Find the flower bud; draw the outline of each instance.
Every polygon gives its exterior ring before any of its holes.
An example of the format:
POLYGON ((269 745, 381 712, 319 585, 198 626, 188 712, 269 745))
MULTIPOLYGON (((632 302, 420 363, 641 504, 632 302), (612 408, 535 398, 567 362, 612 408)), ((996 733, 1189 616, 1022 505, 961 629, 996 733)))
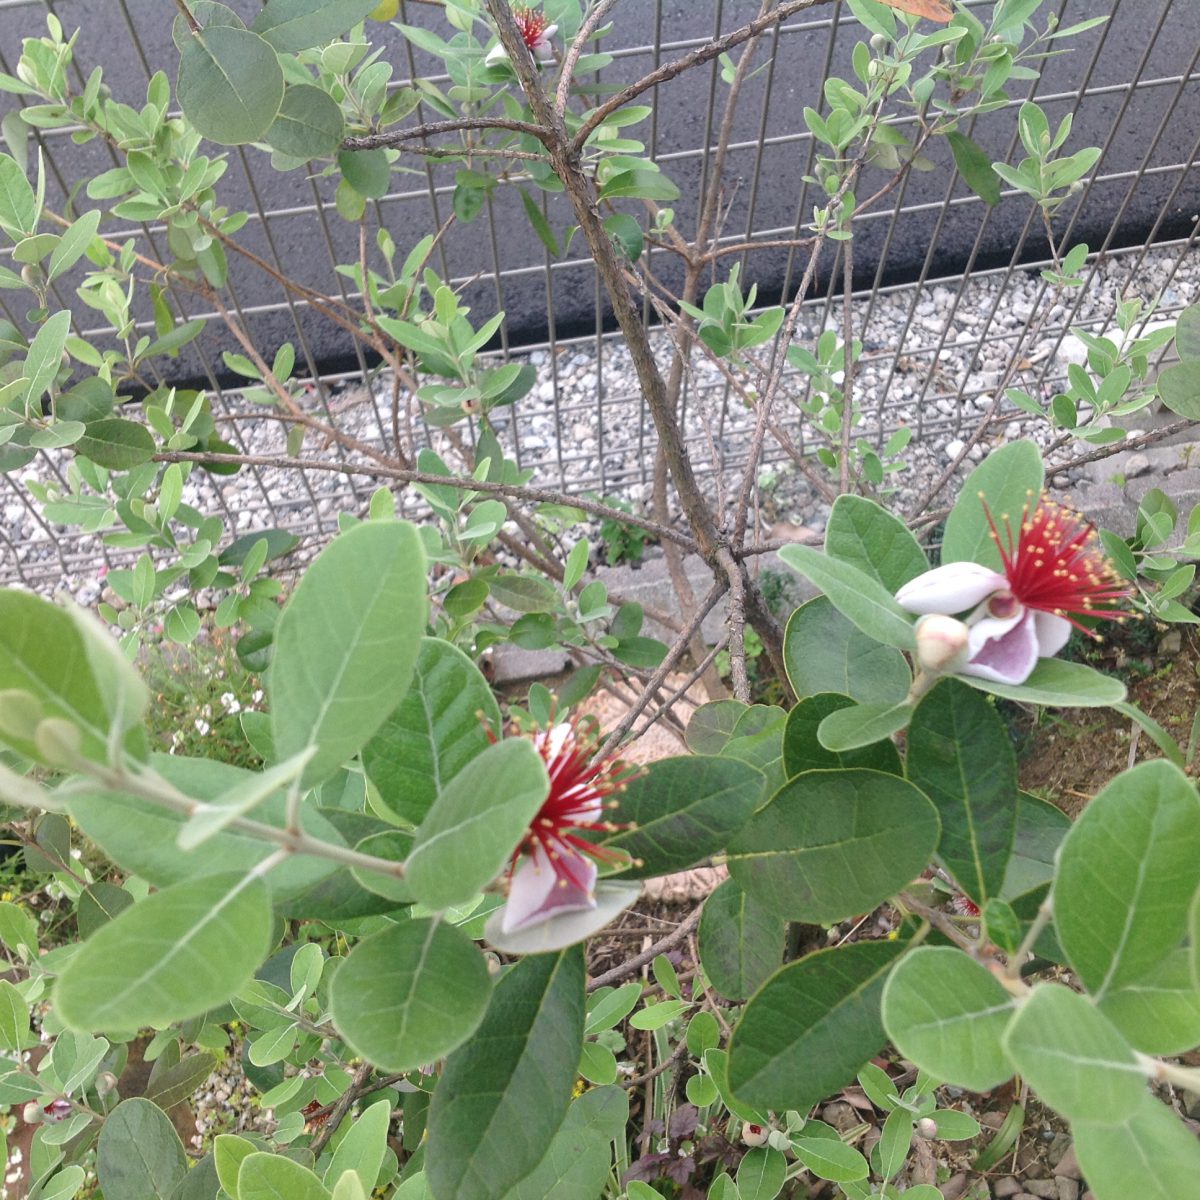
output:
POLYGON ((755 1147, 765 1144, 769 1136, 767 1128, 755 1123, 745 1122, 742 1128, 742 1142, 748 1146, 755 1147))
POLYGON ((915 1125, 915 1130, 918 1135, 924 1138, 933 1138, 937 1136, 938 1132, 938 1127, 936 1122, 933 1118, 925 1117, 918 1120, 915 1125))
POLYGON ((35 1101, 29 1101, 25 1105, 22 1111, 22 1118, 25 1123, 30 1125, 40 1123, 42 1119, 42 1107, 35 1101))
POLYGON ((921 668, 926 671, 938 673, 952 672, 964 666, 969 656, 969 631, 967 625, 955 618, 939 614, 930 614, 922 617, 916 626, 916 658, 921 668))

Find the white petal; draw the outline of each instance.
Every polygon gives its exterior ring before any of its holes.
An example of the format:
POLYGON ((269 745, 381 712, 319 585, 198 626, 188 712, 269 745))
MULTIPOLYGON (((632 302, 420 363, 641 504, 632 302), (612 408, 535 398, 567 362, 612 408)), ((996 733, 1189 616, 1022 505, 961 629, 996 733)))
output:
POLYGON ((485 57, 485 65, 489 67, 497 66, 508 61, 508 56, 502 44, 498 44, 489 51, 485 57))
POLYGON ((971 626, 971 659, 960 673, 1008 684, 1021 684, 1026 680, 1036 665, 1038 657, 1038 644, 1032 610, 1024 610, 1018 617, 1005 619, 983 618, 971 626))
POLYGON ((908 611, 919 614, 935 613, 953 615, 974 607, 996 591, 1007 588, 1008 584, 1005 576, 974 562, 953 562, 937 567, 918 576, 902 586, 896 594, 896 601, 908 611))
POLYGON ((536 925, 559 913, 592 909, 596 904, 593 892, 597 873, 596 864, 579 855, 572 864, 573 872, 583 880, 585 887, 578 887, 556 876, 545 850, 539 845, 532 856, 527 857, 513 874, 501 924, 503 933, 510 933, 536 925))
POLYGON ((1038 645, 1038 652, 1041 657, 1050 657, 1056 655, 1066 644, 1070 637, 1073 627, 1069 621, 1054 614, 1039 611, 1034 613, 1035 629, 1038 645))

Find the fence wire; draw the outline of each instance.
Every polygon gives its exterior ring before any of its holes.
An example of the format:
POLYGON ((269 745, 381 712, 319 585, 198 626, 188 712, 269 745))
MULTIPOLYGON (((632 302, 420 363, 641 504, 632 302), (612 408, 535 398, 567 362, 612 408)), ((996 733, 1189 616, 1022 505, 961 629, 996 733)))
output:
MULTIPOLYGON (((934 171, 909 173, 884 204, 855 221, 854 312, 864 351, 858 378, 864 436, 877 445, 905 425, 933 458, 972 426, 1015 359, 1018 385, 1047 399, 1065 378, 1064 341, 1073 325, 1103 333, 1113 325, 1118 301, 1133 294, 1158 303, 1155 319, 1170 319, 1195 297, 1200 95, 1200 12, 1191 0, 1053 0, 1043 8, 1067 24, 1103 13, 1110 20, 1072 41, 1070 54, 1041 60, 1038 76, 966 131, 995 159, 1011 161, 1018 148, 1015 110, 1034 98, 1054 121, 1075 117, 1070 148, 1099 143, 1103 152, 1085 186, 1054 220, 1060 248, 1085 240, 1090 248, 1083 288, 1054 299, 1038 272, 1050 262, 1044 231, 1027 199, 1007 191, 992 209, 966 188, 943 146, 934 171), (1051 315, 1028 337, 1046 303, 1051 315)), ((494 190, 474 223, 452 225, 432 265, 466 297, 478 321, 504 310, 496 355, 535 363, 537 387, 498 421, 510 453, 549 487, 641 499, 649 493, 655 436, 620 336, 612 332, 593 262, 579 251, 554 260, 528 229, 517 182, 494 190)), ((772 29, 758 50, 759 73, 746 84, 728 152, 720 243, 745 249, 729 257, 766 300, 790 298, 804 267, 803 251, 755 245, 801 238, 820 193, 809 186, 816 148, 800 114, 806 105, 823 111, 822 82, 828 73, 847 74, 850 50, 863 33, 845 6, 835 3, 772 29)), ((269 276, 234 258, 227 300, 268 361, 282 341, 293 341, 314 412, 367 443, 389 445, 388 384, 362 351, 269 276)), ((332 181, 318 171, 275 174, 256 151, 232 150, 227 203, 251 214, 240 238, 276 272, 353 304, 361 297, 335 266, 357 261, 357 230, 336 214, 332 181)), ((78 80, 99 63, 118 98, 137 104, 156 69, 175 75, 169 7, 158 0, 0 0, 0 68, 11 73, 21 37, 40 34, 47 11, 83 33, 75 50, 78 80)), ((336 444, 305 450, 347 470, 280 473, 265 466, 209 481, 205 493, 237 531, 276 526, 301 534, 329 535, 341 510, 361 511, 373 484, 354 472, 355 456, 336 444)), ((648 152, 685 192, 675 209, 683 232, 693 223, 712 163, 725 90, 717 61, 651 93, 652 114, 644 128, 648 152)), ((613 62, 596 75, 599 86, 623 83, 743 22, 758 11, 748 0, 625 0, 614 9, 613 62)), ((52 526, 28 499, 19 477, 0 484, 0 569, 32 586, 87 574, 114 558, 98 532, 52 526)), ((256 418, 223 368, 220 318, 176 291, 171 299, 180 318, 210 317, 210 328, 181 358, 169 382, 195 382, 209 392, 232 443, 246 453, 282 452, 280 427, 256 418)), ((698 360, 684 382, 688 440, 700 470, 716 477, 746 461, 751 416, 721 374, 698 360)), ((404 162, 372 213, 404 252, 452 211, 453 171, 404 162)), ((100 141, 77 146, 66 129, 34 133, 45 160, 51 203, 64 204, 76 186, 116 161, 100 141)), ((807 344, 834 321, 842 271, 839 255, 830 252, 804 308, 799 335, 807 344)), ((434 61, 389 30, 381 34, 400 87, 419 76, 442 82, 434 61)), ((102 232, 162 259, 165 227, 107 221, 102 232)), ((74 310, 76 333, 101 343, 114 334, 63 287, 57 299, 74 310)), ((66 460, 47 453, 24 473, 66 485, 66 460)), ((650 248, 643 266, 670 284, 677 276, 668 252, 650 248)), ((437 7, 408 3, 400 18, 435 28, 437 7)), ((782 421, 799 450, 810 450, 797 410, 782 421)), ((564 209, 535 192, 550 222, 565 225, 564 209)), ((789 372, 786 395, 803 400, 805 379, 789 372)), ((0 292, 0 311, 22 324, 0 292)), ((232 5, 249 17, 254 0, 232 5)))

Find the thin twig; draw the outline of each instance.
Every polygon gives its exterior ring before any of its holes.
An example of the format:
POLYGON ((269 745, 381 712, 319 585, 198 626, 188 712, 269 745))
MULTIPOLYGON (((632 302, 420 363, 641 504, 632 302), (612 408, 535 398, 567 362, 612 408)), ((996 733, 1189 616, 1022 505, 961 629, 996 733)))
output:
POLYGON ((548 132, 544 127, 528 122, 497 117, 493 118, 464 118, 430 123, 398 130, 345 137, 341 143, 343 150, 360 151, 395 146, 408 141, 448 133, 474 129, 498 129, 527 134, 545 142, 548 132))
POLYGON ((350 1085, 334 1105, 322 1127, 308 1147, 315 1161, 333 1136, 357 1099, 366 1092, 366 1082, 373 1069, 371 1063, 363 1062, 355 1071, 350 1085))
POLYGON ((591 992, 619 981, 635 973, 658 956, 673 948, 686 939, 699 923, 703 909, 702 905, 694 909, 683 922, 668 934, 637 955, 594 978, 587 984, 587 990, 591 992))

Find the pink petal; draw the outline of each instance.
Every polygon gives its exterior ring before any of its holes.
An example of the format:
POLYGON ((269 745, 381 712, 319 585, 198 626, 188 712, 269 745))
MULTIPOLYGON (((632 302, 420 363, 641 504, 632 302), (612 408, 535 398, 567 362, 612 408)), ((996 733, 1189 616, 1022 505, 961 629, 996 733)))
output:
POLYGON ((1026 680, 1036 665, 1038 657, 1038 645, 1033 610, 1024 610, 1018 617, 1002 619, 984 617, 972 625, 970 637, 971 659, 960 673, 1008 684, 1020 684, 1026 680))
POLYGON ((912 613, 954 615, 974 607, 995 592, 1008 587, 1006 577, 979 564, 971 562, 953 562, 937 567, 918 576, 902 586, 896 594, 896 599, 903 608, 912 613))
POLYGON ((1072 626, 1069 621, 1054 614, 1039 611, 1034 613, 1035 629, 1040 657, 1051 657, 1058 653, 1066 644, 1072 632, 1072 626))
POLYGON ((585 882, 587 887, 579 887, 556 874, 545 851, 538 844, 532 856, 527 857, 513 874, 501 926, 502 932, 509 933, 539 924, 559 913, 594 909, 596 905, 593 890, 597 873, 596 864, 580 855, 572 863, 572 873, 585 882))

